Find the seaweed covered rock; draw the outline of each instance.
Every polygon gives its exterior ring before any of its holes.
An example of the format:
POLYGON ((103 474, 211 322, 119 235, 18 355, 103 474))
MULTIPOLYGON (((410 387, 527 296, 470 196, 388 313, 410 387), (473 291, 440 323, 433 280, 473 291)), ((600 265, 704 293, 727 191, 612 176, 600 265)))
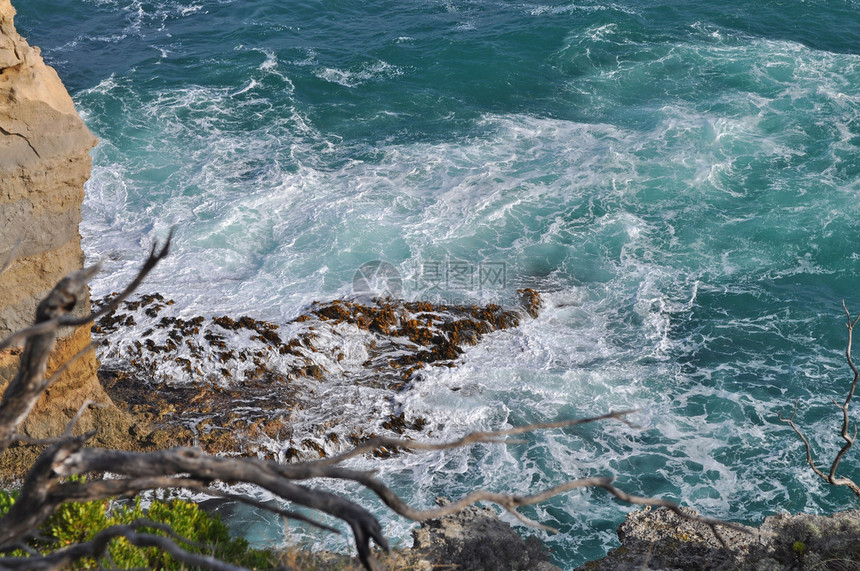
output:
MULTIPOLYGON (((173 445, 200 445, 205 451, 259 455, 281 461, 298 461, 324 457, 383 434, 407 437, 424 432, 428 421, 393 407, 390 397, 423 380, 427 367, 455 367, 466 346, 476 344, 488 333, 518 326, 523 313, 532 314, 540 307, 540 296, 532 290, 523 290, 523 309, 511 310, 495 305, 450 305, 383 299, 364 302, 341 300, 312 304, 301 316, 282 325, 245 316, 181 316, 171 301, 158 294, 145 295, 104 316, 94 327, 95 337, 103 343, 101 380, 111 396, 142 420, 167 432, 173 445), (359 402, 379 403, 359 419, 351 412, 359 402)), ((394 452, 380 447, 375 454, 384 458, 394 452)))

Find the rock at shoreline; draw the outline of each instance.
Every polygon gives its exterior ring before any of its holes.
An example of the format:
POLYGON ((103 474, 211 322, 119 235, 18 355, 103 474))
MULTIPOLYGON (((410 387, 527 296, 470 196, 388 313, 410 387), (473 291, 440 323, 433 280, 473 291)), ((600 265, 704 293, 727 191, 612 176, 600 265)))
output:
MULTIPOLYGON (((550 553, 544 544, 533 535, 524 540, 509 524, 501 521, 493 509, 472 505, 452 515, 422 522, 419 527, 413 530, 413 546, 409 548, 396 548, 390 553, 379 552, 375 554, 383 569, 391 570, 434 571, 563 571, 550 562, 550 553)), ((293 570, 307 569, 349 571, 362 571, 355 557, 329 552, 300 551, 297 555, 298 560, 293 570)), ((441 506, 449 502, 440 497, 437 501, 441 506)))
MULTIPOLYGON (((749 534, 718 527, 718 532, 728 547, 728 551, 707 525, 685 519, 666 509, 653 510, 646 508, 629 514, 618 530, 621 547, 614 549, 602 559, 590 562, 578 569, 584 571, 679 570, 683 571, 720 570, 778 571, 788 569, 801 569, 860 571, 860 511, 847 511, 828 516, 818 516, 805 514, 768 516, 759 528, 748 528, 749 534)), ((683 508, 687 513, 698 514, 693 510, 683 508)))
MULTIPOLYGON (((496 305, 447 305, 386 299, 363 302, 340 300, 314 304, 290 323, 276 324, 244 316, 178 317, 172 301, 154 293, 123 304, 97 322, 94 336, 103 343, 101 379, 110 396, 143 422, 164 430, 176 445, 199 445, 208 452, 257 455, 284 462, 309 460, 346 450, 377 435, 410 437, 426 431, 427 420, 406 414, 392 405, 390 397, 421 381, 427 367, 455 367, 466 346, 478 343, 488 333, 518 326, 523 313, 537 314, 541 296, 532 290, 521 290, 523 308, 511 311, 496 305), (363 412, 356 417, 357 405, 363 412)), ((379 448, 373 454, 384 457, 396 451, 379 448)))

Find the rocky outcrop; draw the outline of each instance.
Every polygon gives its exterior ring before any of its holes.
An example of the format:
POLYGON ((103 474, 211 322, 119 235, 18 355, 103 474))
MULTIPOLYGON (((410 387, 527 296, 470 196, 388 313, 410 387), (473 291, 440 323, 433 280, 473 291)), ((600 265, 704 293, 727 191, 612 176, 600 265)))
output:
MULTIPOLYGON (((533 535, 524 540, 509 524, 500 520, 493 509, 472 505, 455 514, 438 519, 422 522, 421 526, 413 531, 413 546, 411 552, 431 564, 427 568, 442 568, 466 571, 562 571, 550 562, 549 549, 533 535)), ((436 502, 444 506, 448 501, 440 498, 436 502)))
POLYGON ((17 33, 13 24, 14 9, 8 0, 0 0, 0 256, 5 257, 17 240, 21 240, 14 262, 0 279, 0 337, 31 324, 38 301, 66 274, 81 267, 83 256, 78 229, 84 192, 83 185, 90 175, 91 161, 88 152, 97 142, 77 113, 71 98, 54 70, 43 63, 38 49, 30 46, 17 33))
MULTIPOLYGON (((0 276, 0 338, 31 324, 38 301, 64 276, 81 267, 84 259, 78 228, 84 194, 83 185, 90 175, 91 163, 89 152, 97 141, 78 115, 72 100, 55 71, 44 63, 37 48, 31 47, 15 30, 13 20, 15 12, 9 0, 0 0, 0 266, 5 262, 16 243, 20 240, 13 263, 0 276)), ((59 434, 86 399, 109 406, 84 415, 78 430, 100 428, 102 440, 112 440, 103 427, 121 425, 126 429, 125 422, 97 381, 97 362, 92 351, 69 366, 44 396, 23 427, 24 433, 37 438, 59 434)), ((59 340, 48 370, 49 375, 90 343, 90 331, 85 329, 67 333, 59 340)), ((0 388, 5 387, 17 369, 18 359, 16 351, 0 353, 0 388)), ((89 300, 75 308, 77 313, 88 312, 89 300)))
MULTIPOLYGON (((416 437, 430 427, 422 416, 408 416, 389 402, 395 395, 422 381, 424 372, 431 367, 455 367, 466 346, 478 343, 488 333, 518 326, 524 314, 536 315, 542 301, 534 290, 521 290, 521 307, 515 310, 493 305, 444 305, 388 299, 315 302, 300 317, 281 325, 244 316, 179 317, 172 301, 154 293, 126 302, 97 322, 93 336, 102 344, 102 383, 115 402, 137 417, 140 425, 168 432, 176 445, 198 445, 208 452, 258 455, 284 462, 310 460, 338 453, 378 435, 416 437), (354 405, 347 405, 359 390, 367 400, 379 402, 370 417, 356 414, 354 405)), ((395 452, 380 447, 373 452, 377 457, 387 457, 395 452)))
MULTIPOLYGON (((524 540, 509 524, 500 520, 493 509, 473 505, 447 517, 421 522, 419 527, 413 530, 413 546, 409 548, 395 548, 389 554, 379 551, 375 554, 382 569, 422 571, 563 571, 559 567, 549 562, 551 558, 548 548, 533 535, 524 540)), ((363 571, 355 557, 326 551, 307 551, 299 549, 291 551, 285 559, 294 562, 289 568, 340 571, 363 571)), ((442 505, 447 504, 447 499, 439 498, 436 502, 442 505)))
MULTIPOLYGON (((767 517, 760 528, 747 528, 751 534, 720 528, 719 533, 725 543, 721 543, 708 525, 681 518, 667 509, 652 510, 646 508, 629 514, 617 531, 622 545, 609 553, 605 558, 591 562, 579 568, 583 571, 629 571, 645 569, 698 570, 731 570, 774 571, 786 569, 860 569, 860 511, 847 511, 828 516, 801 514, 793 515, 785 514, 767 517)), ((684 510, 694 514, 695 510, 684 510)))

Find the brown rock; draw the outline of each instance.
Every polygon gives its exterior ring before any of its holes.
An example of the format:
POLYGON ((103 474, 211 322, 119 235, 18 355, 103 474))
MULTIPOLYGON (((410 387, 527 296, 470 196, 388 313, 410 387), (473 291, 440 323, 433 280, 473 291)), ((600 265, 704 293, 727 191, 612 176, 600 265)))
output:
POLYGON ((16 32, 13 23, 14 10, 8 0, 0 0, 0 255, 4 258, 18 239, 22 240, 13 264, 0 278, 0 336, 31 324, 37 301, 71 270, 79 268, 83 260, 78 229, 84 192, 83 183, 89 178, 91 163, 89 151, 97 142, 76 112, 71 98, 54 70, 43 63, 37 48, 32 48, 16 32))
MULTIPOLYGON (((723 527, 717 528, 722 542, 708 525, 682 518, 668 509, 646 509, 630 512, 617 531, 621 546, 608 553, 606 557, 585 564, 577 571, 638 571, 642 569, 693 571, 706 570, 723 571, 776 571, 788 569, 829 569, 851 571, 860 569, 860 511, 853 510, 822 516, 804 514, 767 516, 759 528, 745 527, 749 534, 723 527)), ((697 516, 696 510, 681 508, 685 512, 697 516)))
MULTIPOLYGON (((64 276, 82 266, 83 256, 78 228, 84 194, 83 185, 90 175, 91 163, 89 152, 97 141, 76 112, 73 102, 55 71, 44 63, 37 48, 32 47, 15 31, 13 19, 15 12, 9 0, 0 0, 0 265, 6 261, 14 244, 21 239, 13 261, 0 278, 0 338, 32 324, 37 303, 64 276)), ((87 399, 104 406, 91 410, 78 422, 77 431, 98 430, 96 440, 107 444, 128 438, 130 419, 114 407, 96 379, 97 362, 92 350, 70 365, 42 398, 21 431, 36 438, 59 435, 87 399)), ((85 327, 60 338, 49 366, 49 375, 90 343, 90 331, 85 327)), ((15 351, 0 353, 0 388, 5 387, 16 372, 18 358, 15 351)), ((78 315, 89 311, 89 299, 75 308, 78 315)), ((4 472, 8 477, 9 461, 3 458, 4 472)), ((28 455, 19 450, 9 454, 23 457, 28 455)))

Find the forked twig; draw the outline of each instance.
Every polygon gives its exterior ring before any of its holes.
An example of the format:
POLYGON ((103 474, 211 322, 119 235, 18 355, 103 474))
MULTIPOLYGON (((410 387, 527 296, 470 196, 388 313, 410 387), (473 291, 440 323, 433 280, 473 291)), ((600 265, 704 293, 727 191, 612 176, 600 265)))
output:
POLYGON ((14 260, 18 249, 24 238, 19 237, 11 249, 7 256, 7 257, 2 266, 0 266, 0 274, 2 274, 7 270, 14 260))
POLYGON ((849 408, 860 379, 860 372, 853 361, 852 355, 853 335, 854 328, 860 320, 860 315, 853 319, 843 299, 842 307, 846 315, 846 326, 848 330, 848 336, 845 353, 845 357, 853 376, 845 401, 841 405, 833 401, 836 406, 842 413, 842 424, 840 432, 842 438, 845 442, 836 455, 827 474, 817 467, 813 457, 810 442, 794 422, 798 406, 796 400, 791 417, 783 418, 780 412, 778 416, 779 420, 789 425, 801 439, 806 451, 807 463, 818 476, 830 484, 838 486, 847 486, 860 500, 860 486, 850 478, 836 476, 837 469, 844 456, 851 448, 855 441, 857 433, 857 427, 855 423, 853 434, 849 432, 850 423, 849 414, 849 408))
MULTIPOLYGON (((381 446, 416 451, 448 450, 478 443, 506 443, 505 438, 534 431, 561 428, 612 419, 634 426, 625 418, 636 410, 613 412, 589 418, 538 423, 504 430, 472 433, 452 442, 425 443, 393 438, 375 438, 349 452, 318 461, 286 465, 263 459, 209 456, 198 449, 180 448, 143 453, 84 447, 91 434, 73 436, 70 429, 91 403, 84 403, 62 437, 31 442, 15 432, 51 381, 44 381, 45 367, 58 327, 84 325, 109 312, 137 288, 146 275, 166 256, 173 231, 161 248, 154 245, 146 262, 128 287, 99 310, 79 319, 69 315, 97 267, 80 270, 63 279, 39 307, 36 325, 15 334, 0 343, 1 348, 26 340, 19 372, 0 400, 0 453, 13 441, 48 445, 27 473, 18 498, 5 516, 0 517, 0 554, 32 537, 63 502, 96 500, 160 489, 182 489, 235 499, 334 532, 331 528, 294 512, 210 488, 213 482, 246 483, 267 491, 279 499, 336 517, 350 526, 360 562, 369 570, 379 569, 371 550, 371 541, 387 551, 389 545, 375 516, 353 500, 331 492, 297 483, 317 477, 353 481, 374 492, 392 511, 416 521, 446 516, 478 501, 493 501, 525 524, 551 530, 519 513, 517 509, 575 489, 595 487, 604 489, 618 500, 637 505, 666 507, 686 519, 749 533, 749 529, 720 520, 686 513, 674 502, 631 495, 613 486, 611 478, 597 477, 572 480, 530 495, 520 496, 477 490, 452 503, 434 509, 422 510, 412 508, 372 473, 342 467, 344 461, 381 446), (111 472, 112 479, 76 481, 64 481, 68 476, 101 474, 111 472)), ((142 532, 142 527, 160 529, 159 525, 137 523, 105 529, 91 540, 48 554, 40 554, 25 558, 0 557, 0 567, 36 569, 63 567, 82 557, 109 557, 107 546, 111 539, 122 536, 134 545, 158 547, 186 565, 230 571, 236 567, 209 557, 190 553, 171 537, 142 532)))

